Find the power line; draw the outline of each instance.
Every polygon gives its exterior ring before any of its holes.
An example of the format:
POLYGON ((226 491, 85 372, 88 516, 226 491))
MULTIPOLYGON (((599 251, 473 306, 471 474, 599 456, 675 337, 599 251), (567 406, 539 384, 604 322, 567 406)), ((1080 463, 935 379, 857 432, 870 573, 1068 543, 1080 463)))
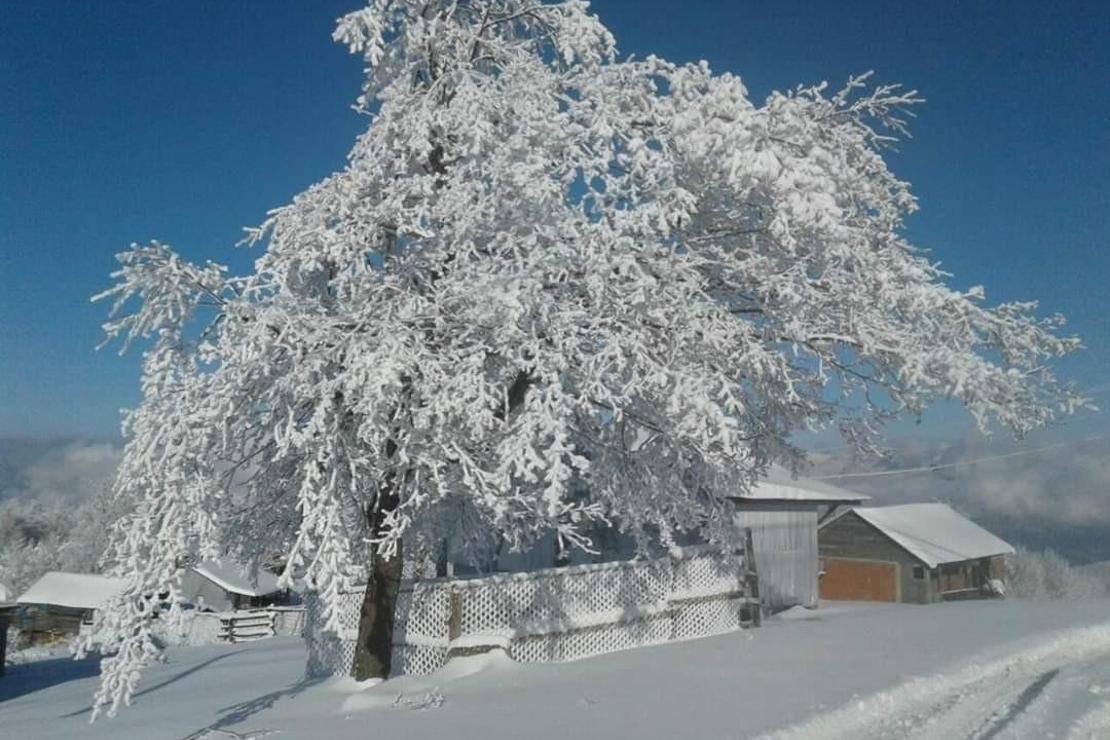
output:
POLYGON ((893 470, 837 474, 811 477, 816 480, 829 480, 849 478, 863 478, 878 477, 936 471, 987 462, 1040 453, 1045 451, 1102 439, 1107 435, 1098 435, 1068 442, 1063 442, 1032 449, 950 463, 893 470))
MULTIPOLYGON (((974 430, 974 421, 970 418, 965 418, 922 424, 922 434, 917 436, 927 437, 939 429, 946 429, 956 426, 963 426, 965 432, 974 430)), ((1059 419, 1055 424, 1055 428, 1062 428, 1080 422, 1096 419, 1106 419, 1108 415, 1100 408, 1099 410, 1088 411, 1059 419)), ((828 454, 834 454, 840 451, 850 449, 850 445, 841 442, 836 446, 819 446, 812 448, 812 451, 828 454)), ((1083 393, 1089 396, 1099 395, 1110 392, 1110 383, 1105 386, 1099 386, 1083 393)), ((915 436, 906 434, 899 434, 896 439, 915 436)))

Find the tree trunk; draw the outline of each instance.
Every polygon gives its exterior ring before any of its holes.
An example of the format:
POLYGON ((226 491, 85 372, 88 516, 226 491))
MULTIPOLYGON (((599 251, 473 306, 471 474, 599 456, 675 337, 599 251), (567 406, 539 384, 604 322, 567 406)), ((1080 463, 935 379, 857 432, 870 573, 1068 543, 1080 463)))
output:
MULTIPOLYGON (((391 670, 396 606, 401 583, 403 560, 402 542, 398 540, 396 552, 392 558, 386 559, 374 554, 371 558, 370 576, 361 606, 358 633, 351 675, 360 681, 376 678, 387 679, 391 670)), ((369 529, 373 538, 378 538, 383 534, 385 514, 400 504, 399 497, 394 485, 395 479, 389 476, 380 492, 374 509, 368 513, 369 529)), ((507 404, 494 412, 503 420, 522 403, 535 378, 528 371, 519 371, 509 389, 507 404)), ((386 458, 392 458, 398 447, 392 439, 386 442, 386 458)))
POLYGON ((396 607, 402 576, 403 553, 400 540, 393 558, 385 559, 376 554, 372 556, 370 579, 367 585, 360 612, 359 629, 351 675, 359 681, 375 678, 389 678, 391 668, 396 607))

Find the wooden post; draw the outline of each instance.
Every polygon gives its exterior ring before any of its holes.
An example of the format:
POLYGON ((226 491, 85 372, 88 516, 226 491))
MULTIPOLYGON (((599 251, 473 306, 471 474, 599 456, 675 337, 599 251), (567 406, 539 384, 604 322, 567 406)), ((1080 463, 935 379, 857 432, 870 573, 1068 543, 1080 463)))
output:
MULTIPOLYGON (((761 600, 758 575, 751 528, 747 527, 745 531, 744 552, 745 579, 747 587, 749 600, 755 599, 754 609, 750 612, 753 626, 760 627, 762 620, 762 604, 761 600)), ((753 606, 749 602, 749 609, 753 606)))
POLYGON ((449 603, 448 637, 450 642, 461 636, 462 600, 462 595, 460 591, 453 589, 450 593, 449 603))
POLYGON ((6 659, 6 654, 7 632, 9 620, 9 614, 10 610, 5 608, 0 608, 0 675, 4 675, 4 670, 6 659))

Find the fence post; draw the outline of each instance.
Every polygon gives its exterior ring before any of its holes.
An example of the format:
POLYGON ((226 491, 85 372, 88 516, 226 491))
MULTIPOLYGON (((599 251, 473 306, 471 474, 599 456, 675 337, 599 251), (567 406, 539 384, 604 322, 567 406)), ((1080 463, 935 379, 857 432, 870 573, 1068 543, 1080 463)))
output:
POLYGON ((0 675, 3 675, 5 670, 6 655, 7 633, 9 618, 9 613, 14 610, 2 607, 0 607, 0 675))
POLYGON ((450 592, 449 599, 448 640, 452 641, 461 636, 462 602, 462 595, 459 590, 452 588, 450 592))
POLYGON ((753 626, 760 627, 762 619, 762 603, 760 594, 759 581, 751 528, 747 526, 745 530, 744 557, 745 577, 749 598, 755 600, 754 610, 749 602, 749 607, 753 626))

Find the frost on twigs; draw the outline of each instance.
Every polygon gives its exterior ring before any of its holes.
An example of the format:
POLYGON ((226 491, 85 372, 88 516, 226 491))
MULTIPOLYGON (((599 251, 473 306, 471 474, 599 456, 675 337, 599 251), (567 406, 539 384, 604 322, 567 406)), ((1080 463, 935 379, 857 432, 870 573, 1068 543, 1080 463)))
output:
POLYGON ((336 37, 365 59, 366 79, 360 105, 371 117, 344 167, 272 213, 247 239, 263 248, 252 273, 233 278, 216 265, 193 266, 159 243, 121 254, 109 339, 146 340, 142 405, 126 418, 127 447, 115 487, 140 502, 114 549, 130 586, 102 617, 95 637, 109 654, 97 703, 116 707, 131 696, 139 670, 158 652, 148 627, 177 596, 176 582, 187 558, 227 556, 250 564, 280 560, 287 579, 302 578, 331 606, 339 590, 364 576, 368 558, 394 553, 433 552, 447 536, 480 561, 497 545, 517 548, 553 530, 564 545, 594 549, 597 530, 611 522, 644 542, 690 528, 724 539, 724 496, 745 490, 772 461, 796 462, 792 433, 837 424, 859 445, 867 445, 886 419, 949 396, 963 402, 983 425, 995 420, 1022 434, 1081 402, 1051 376, 1048 362, 1079 347, 1025 303, 988 308, 980 291, 961 293, 903 235, 903 218, 917 207, 907 185, 888 170, 881 152, 904 129, 917 95, 855 79, 831 98, 820 85, 752 102, 738 77, 656 59, 616 61, 613 38, 582 2, 376 0, 339 21, 336 37))

